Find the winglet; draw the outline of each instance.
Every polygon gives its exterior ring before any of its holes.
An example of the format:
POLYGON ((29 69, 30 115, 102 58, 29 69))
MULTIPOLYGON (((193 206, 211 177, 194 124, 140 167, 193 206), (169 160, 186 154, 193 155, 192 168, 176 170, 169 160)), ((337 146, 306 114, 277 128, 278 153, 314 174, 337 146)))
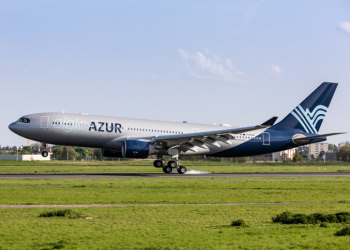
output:
POLYGON ((274 125, 275 121, 279 118, 275 116, 265 122, 260 125, 269 126, 270 126, 274 125))

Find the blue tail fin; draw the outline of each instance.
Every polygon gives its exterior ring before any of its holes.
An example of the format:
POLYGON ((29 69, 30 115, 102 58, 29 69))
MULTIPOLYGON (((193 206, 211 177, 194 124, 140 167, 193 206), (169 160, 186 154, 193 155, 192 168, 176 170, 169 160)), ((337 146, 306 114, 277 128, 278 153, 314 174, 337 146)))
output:
POLYGON ((274 129, 299 129, 303 131, 308 133, 317 134, 319 130, 327 111, 333 96, 338 84, 334 83, 324 82, 314 91, 299 105, 279 123, 272 127, 274 129))

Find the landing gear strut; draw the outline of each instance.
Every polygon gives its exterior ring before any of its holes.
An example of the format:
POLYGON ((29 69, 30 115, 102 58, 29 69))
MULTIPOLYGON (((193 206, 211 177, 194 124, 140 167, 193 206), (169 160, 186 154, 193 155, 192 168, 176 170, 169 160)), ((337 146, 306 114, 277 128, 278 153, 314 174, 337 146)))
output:
POLYGON ((48 156, 48 152, 46 150, 46 143, 43 143, 43 149, 42 153, 41 153, 43 157, 47 157, 48 156))

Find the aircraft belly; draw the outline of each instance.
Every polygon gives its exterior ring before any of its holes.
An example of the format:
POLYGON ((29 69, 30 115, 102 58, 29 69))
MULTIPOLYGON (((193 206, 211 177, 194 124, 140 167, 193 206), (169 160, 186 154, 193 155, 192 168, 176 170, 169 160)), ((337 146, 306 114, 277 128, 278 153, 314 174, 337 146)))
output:
POLYGON ((77 131, 70 133, 61 130, 49 129, 45 130, 39 129, 32 134, 31 139, 57 145, 67 145, 87 147, 98 147, 96 148, 102 147, 108 141, 113 139, 98 133, 91 133, 88 131, 77 131))

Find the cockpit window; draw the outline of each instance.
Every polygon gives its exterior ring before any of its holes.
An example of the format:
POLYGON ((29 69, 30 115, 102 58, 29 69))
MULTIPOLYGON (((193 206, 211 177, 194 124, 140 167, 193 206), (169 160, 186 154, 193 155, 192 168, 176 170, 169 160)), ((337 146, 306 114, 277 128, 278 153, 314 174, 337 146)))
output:
POLYGON ((19 119, 18 118, 18 122, 26 123, 30 123, 30 119, 26 118, 23 118, 23 117, 19 119))

